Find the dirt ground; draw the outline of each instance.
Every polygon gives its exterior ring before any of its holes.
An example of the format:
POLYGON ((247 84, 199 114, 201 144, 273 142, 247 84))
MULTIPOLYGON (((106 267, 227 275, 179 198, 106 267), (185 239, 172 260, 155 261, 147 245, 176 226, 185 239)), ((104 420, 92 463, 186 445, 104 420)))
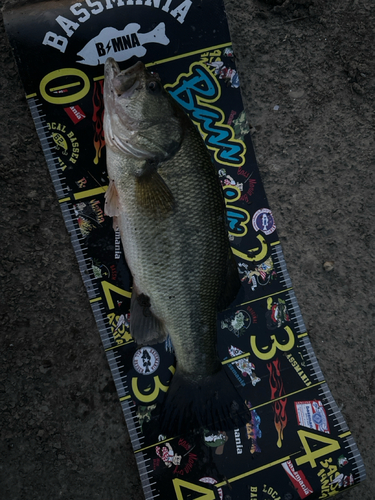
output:
MULTIPOLYGON (((335 498, 375 500, 374 417, 375 380, 374 339, 375 294, 371 270, 375 256, 374 143, 375 60, 374 55, 375 3, 371 0, 226 0, 226 5, 241 81, 243 97, 263 181, 276 221, 288 268, 310 337, 325 378, 352 432, 364 460, 368 476, 365 482, 335 498)), ((1 234, 0 291, 0 499, 140 500, 144 499, 124 419, 77 264, 34 127, 1 19, 0 34, 0 101, 2 138, 0 152, 1 234)))

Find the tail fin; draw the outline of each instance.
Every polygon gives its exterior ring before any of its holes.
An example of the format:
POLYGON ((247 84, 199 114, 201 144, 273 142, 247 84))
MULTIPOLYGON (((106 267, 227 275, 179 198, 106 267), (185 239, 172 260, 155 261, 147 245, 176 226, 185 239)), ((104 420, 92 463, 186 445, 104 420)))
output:
POLYGON ((161 431, 168 435, 177 435, 183 433, 196 431, 203 428, 213 431, 222 431, 234 429, 242 426, 251 420, 250 411, 221 366, 217 373, 200 379, 195 379, 185 375, 179 371, 178 367, 173 377, 165 400, 162 407, 160 418, 161 431))

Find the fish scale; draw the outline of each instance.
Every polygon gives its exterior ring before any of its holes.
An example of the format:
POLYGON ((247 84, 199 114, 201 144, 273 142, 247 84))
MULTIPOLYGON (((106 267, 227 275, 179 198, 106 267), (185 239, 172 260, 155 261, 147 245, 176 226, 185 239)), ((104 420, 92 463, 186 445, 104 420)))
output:
MULTIPOLYGON (((258 212, 264 212, 272 221, 245 121, 224 7, 220 1, 192 2, 189 10, 172 18, 172 9, 182 4, 179 0, 156 2, 107 2, 103 14, 91 16, 69 40, 69 50, 64 53, 54 47, 51 35, 42 43, 45 32, 55 31, 57 15, 71 20, 73 4, 63 0, 32 5, 11 5, 4 18, 26 90, 27 100, 46 159, 113 376, 135 454, 146 499, 230 498, 237 500, 248 498, 323 498, 345 490, 365 479, 366 473, 362 459, 343 417, 326 384, 310 342, 292 286, 275 227, 264 233, 256 220, 258 212), (106 26, 124 27, 125 16, 128 24, 140 21, 143 32, 149 32, 159 22, 164 22, 171 42, 168 46, 149 45, 144 62, 158 71, 176 99, 193 108, 187 110, 204 136, 223 181, 233 176, 234 185, 224 187, 233 248, 240 266, 243 287, 234 304, 218 316, 219 357, 251 406, 252 420, 246 428, 238 428, 219 438, 216 449, 214 435, 205 436, 203 447, 192 441, 186 428, 182 435, 162 442, 157 421, 173 370, 174 357, 163 345, 141 348, 135 345, 129 333, 128 318, 130 283, 119 242, 119 230, 114 234, 108 219, 87 228, 82 223, 79 205, 104 204, 105 185, 101 133, 101 87, 103 68, 82 66, 76 71, 75 54, 106 26), (73 165, 53 139, 54 130, 61 132, 70 147, 69 134, 73 129, 82 153, 73 165), (146 375, 135 370, 132 362, 141 351, 161 356, 156 370, 146 375), (269 331, 269 305, 286 304, 289 321, 269 331), (307 418, 314 402, 323 405, 330 433, 307 418), (285 429, 275 428, 276 403, 287 399, 285 429), (178 466, 163 462, 160 452, 167 442, 182 461, 178 466), (278 368, 278 359, 280 369, 278 394, 270 396, 269 378, 278 368), (196 86, 197 81, 212 84, 213 94, 195 102, 209 88, 196 86), (230 166, 224 170, 221 153, 231 146, 231 157, 225 156, 230 166), (71 123, 73 113, 77 118, 80 108, 86 116, 83 121, 71 123), (246 155, 232 153, 241 144, 246 145, 246 155), (243 192, 240 199, 233 198, 239 188, 243 192), (232 160, 245 160, 240 168, 232 160), (242 374, 237 361, 244 361, 242 374), (217 123, 206 119, 217 115, 217 123), (280 431, 285 434, 280 448, 280 431), (238 139, 229 139, 233 131, 238 139)), ((194 189, 199 189, 199 178, 194 180, 194 189)), ((116 57, 120 58, 128 51, 118 51, 116 57)), ((197 235, 204 241, 202 230, 197 235)), ((319 425, 319 412, 314 415, 319 425)), ((126 470, 122 484, 127 481, 126 470)))
POLYGON ((167 334, 171 337, 177 360, 177 370, 171 382, 162 414, 167 432, 177 431, 194 421, 193 426, 217 427, 219 419, 221 428, 233 427, 237 413, 249 416, 248 409, 223 370, 216 350, 217 334, 217 312, 219 304, 234 300, 240 285, 237 268, 230 248, 225 215, 225 207, 221 185, 202 138, 190 120, 153 75, 147 73, 140 61, 121 73, 115 60, 108 58, 105 68, 104 104, 104 129, 107 147, 107 168, 111 186, 107 193, 107 213, 116 216, 128 265, 133 277, 133 292, 130 319, 131 334, 139 344, 164 341, 167 334))
POLYGON ((173 194, 176 193, 176 212, 166 219, 156 220, 147 216, 137 204, 134 193, 134 186, 130 182, 123 194, 125 215, 118 218, 125 250, 126 258, 140 293, 144 293, 151 298, 151 309, 155 315, 164 319, 168 331, 171 335, 177 358, 184 367, 184 371, 195 374, 202 368, 200 355, 197 360, 185 356, 185 350, 192 354, 200 347, 204 346, 204 353, 208 360, 217 360, 216 351, 216 306, 228 249, 228 238, 225 230, 220 188, 209 159, 203 150, 204 160, 208 163, 194 161, 202 152, 194 135, 190 133, 178 156, 167 162, 161 170, 173 194), (201 336, 202 342, 197 344, 195 336, 201 336), (185 175, 179 174, 183 168, 187 169, 185 175), (207 333, 202 332, 204 325, 207 329, 207 333))

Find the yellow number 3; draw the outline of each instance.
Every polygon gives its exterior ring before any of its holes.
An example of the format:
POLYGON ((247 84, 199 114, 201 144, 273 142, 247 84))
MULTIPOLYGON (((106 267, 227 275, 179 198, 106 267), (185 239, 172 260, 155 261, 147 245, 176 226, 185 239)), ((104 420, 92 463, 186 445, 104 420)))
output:
MULTIPOLYGON (((151 403, 156 400, 160 392, 160 391, 167 392, 169 386, 164 384, 160 381, 159 376, 154 376, 153 381, 154 389, 150 392, 152 388, 150 386, 145 390, 146 394, 140 391, 138 387, 138 377, 132 377, 132 389, 135 396, 140 402, 147 403, 151 403)), ((168 368, 173 375, 175 371, 175 368, 172 365, 168 368)))
POLYGON ((288 334, 288 338, 286 342, 281 343, 276 340, 276 335, 271 335, 270 339, 272 344, 259 348, 258 347, 256 342, 257 338, 256 336, 251 336, 250 342, 253 353, 260 359, 265 360, 269 360, 274 357, 278 349, 281 351, 288 351, 292 349, 295 343, 295 338, 293 332, 289 326, 285 326, 284 329, 288 334))

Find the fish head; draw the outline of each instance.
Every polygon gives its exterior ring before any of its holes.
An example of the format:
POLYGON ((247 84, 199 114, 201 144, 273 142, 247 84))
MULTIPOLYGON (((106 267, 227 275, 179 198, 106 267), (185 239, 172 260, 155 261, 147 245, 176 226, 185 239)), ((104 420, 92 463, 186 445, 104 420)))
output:
POLYGON ((157 74, 148 72, 141 61, 126 69, 121 71, 116 61, 112 58, 107 58, 105 65, 104 98, 104 133, 107 146, 128 155, 141 159, 151 159, 161 161, 166 159, 176 152, 182 140, 183 130, 180 110, 177 104, 164 88, 157 74))

